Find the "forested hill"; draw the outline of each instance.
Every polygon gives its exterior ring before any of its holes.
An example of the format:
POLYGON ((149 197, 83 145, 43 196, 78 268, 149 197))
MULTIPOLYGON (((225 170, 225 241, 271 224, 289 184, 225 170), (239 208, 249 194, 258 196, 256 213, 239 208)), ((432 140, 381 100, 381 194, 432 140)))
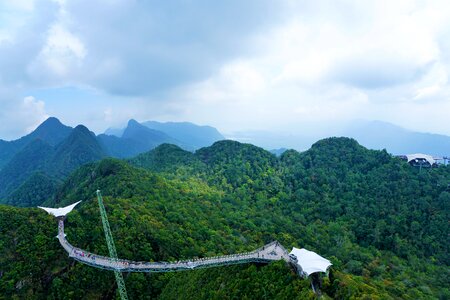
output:
POLYGON ((64 178, 77 168, 86 163, 99 160, 107 156, 105 151, 97 141, 95 135, 84 126, 80 125, 73 129, 67 137, 57 145, 53 146, 44 140, 40 139, 33 140, 15 155, 0 171, 0 203, 10 204, 19 206, 36 205, 40 205, 46 199, 50 198, 64 178))
POLYGON ((130 120, 127 127, 120 133, 120 137, 103 134, 97 136, 82 124, 74 128, 64 125, 56 118, 50 117, 29 134, 19 139, 12 141, 6 141, 0 140, 0 203, 8 204, 16 206, 31 206, 40 205, 52 195, 62 182, 72 171, 85 163, 99 160, 105 157, 130 158, 150 150, 163 143, 176 144, 184 149, 193 150, 212 143, 218 139, 223 138, 216 129, 208 126, 200 126, 190 123, 167 123, 147 122, 145 126, 134 120, 130 120), (150 128, 155 126, 164 130, 158 130, 150 128))
POLYGON ((5 141, 0 139, 0 171, 14 156, 14 155, 20 151, 32 142, 38 139, 43 141, 47 143, 52 146, 56 145, 66 138, 71 133, 72 129, 71 127, 63 125, 57 118, 50 117, 36 128, 33 132, 21 138, 14 141, 5 141))
POLYGON ((186 169, 191 164, 191 174, 218 188, 238 195, 240 200, 247 199, 249 203, 255 202, 256 205, 283 206, 288 214, 305 225, 318 220, 329 222, 340 222, 350 229, 356 240, 364 246, 374 246, 380 249, 388 249, 405 258, 412 250, 413 254, 434 258, 445 264, 450 263, 449 250, 448 221, 450 217, 450 167, 441 167, 421 172, 402 161, 389 155, 386 151, 367 150, 352 139, 344 138, 328 138, 315 143, 310 150, 301 153, 291 150, 284 152, 279 159, 269 152, 255 146, 231 141, 220 141, 209 147, 200 149, 193 155, 174 146, 168 151, 161 151, 157 148, 132 160, 131 163, 152 171, 173 171, 174 164, 162 159, 167 153, 172 157, 171 161, 178 162, 179 169, 186 169), (141 164, 147 157, 153 157, 151 162, 141 164), (181 157, 190 157, 187 164, 181 157))
MULTIPOLYGON (((323 284, 324 298, 349 299, 445 299, 449 297, 449 230, 450 194, 447 188, 450 178, 450 167, 444 167, 420 171, 382 151, 369 151, 350 138, 330 138, 318 142, 307 152, 286 151, 279 158, 258 147, 225 140, 191 154, 173 145, 162 145, 127 162, 109 159, 87 165, 72 173, 55 195, 58 201, 46 204, 58 206, 84 200, 67 219, 68 240, 75 245, 103 255, 107 255, 95 194, 97 187, 102 189, 119 256, 136 260, 175 260, 180 258, 201 257, 250 250, 276 239, 289 249, 293 246, 311 249, 333 261, 333 276, 323 284)), ((0 294, 6 297, 67 299, 115 297, 114 275, 110 272, 93 269, 68 259, 54 237, 57 229, 56 221, 42 211, 0 206, 0 254, 0 294)), ((124 277, 131 298, 190 299, 314 299, 309 282, 298 278, 283 262, 266 266, 248 265, 158 275, 130 274, 124 277)))

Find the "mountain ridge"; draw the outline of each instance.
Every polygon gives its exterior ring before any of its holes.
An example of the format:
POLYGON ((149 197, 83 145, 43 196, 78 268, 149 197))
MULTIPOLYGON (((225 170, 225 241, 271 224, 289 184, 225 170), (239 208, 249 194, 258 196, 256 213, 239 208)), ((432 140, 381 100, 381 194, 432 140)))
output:
MULTIPOLYGON (((173 145, 164 144, 139 156, 141 165, 133 166, 134 162, 109 158, 83 165, 68 176, 53 198, 45 204, 52 208, 84 200, 67 218, 67 237, 73 245, 103 255, 107 253, 95 195, 97 188, 102 190, 119 257, 143 261, 174 261, 185 258, 214 256, 248 251, 275 239, 287 247, 302 247, 316 252, 332 261, 333 265, 329 278, 324 278, 321 290, 324 298, 445 299, 450 293, 448 288, 449 262, 448 223, 450 196, 446 184, 450 179, 450 167, 445 166, 421 171, 390 155, 385 151, 369 150, 348 138, 328 138, 317 142, 306 152, 288 150, 278 157, 259 147, 232 141, 221 141, 192 153, 173 145)), ((19 209, 0 205, 0 240, 6 242, 0 244, 0 269, 4 273, 0 285, 0 293, 9 297, 26 295, 38 298, 95 298, 107 294, 114 298, 114 276, 110 273, 79 264, 68 258, 54 237, 57 227, 54 217, 36 209, 19 209), (18 281, 22 289, 16 288, 18 281)), ((266 265, 242 265, 169 274, 129 274, 125 280, 130 297, 139 298, 145 293, 153 298, 175 299, 182 295, 202 299, 220 298, 229 299, 270 298, 274 299, 315 298, 308 280, 302 280, 283 263, 266 265)))
POLYGON ((63 140, 69 135, 72 130, 72 128, 61 123, 57 118, 53 117, 49 117, 34 130, 30 133, 18 139, 10 141, 5 141, 0 139, 0 169, 18 152, 22 149, 29 143, 36 139, 40 139, 47 142, 50 145, 55 146, 63 140))
POLYGON ((184 144, 189 146, 189 150, 194 150, 211 145, 215 142, 220 140, 224 140, 225 138, 215 127, 203 125, 203 126, 198 125, 188 122, 168 122, 146 121, 141 124, 147 127, 164 132, 178 140, 184 144))
POLYGON ((413 131, 394 124, 382 121, 375 121, 355 120, 345 124, 332 124, 325 129, 321 128, 316 131, 315 126, 311 125, 303 127, 299 126, 300 130, 291 129, 290 133, 286 133, 267 131, 246 131, 236 132, 229 137, 238 141, 255 144, 268 150, 282 148, 295 149, 299 151, 304 151, 308 149, 317 141, 327 137, 338 136, 353 138, 357 140, 360 144, 370 149, 379 150, 385 149, 390 153, 397 155, 403 155, 415 153, 423 153, 439 157, 450 156, 450 136, 446 135, 413 131))
MULTIPOLYGON (((37 181, 45 185, 45 190, 54 190, 60 180, 64 178, 68 175, 76 168, 86 163, 99 160, 106 157, 106 153, 97 140, 94 133, 89 131, 84 125, 79 125, 72 130, 68 137, 57 145, 53 146, 40 139, 33 140, 13 157, 0 172, 0 203, 14 203, 20 206, 24 205, 16 198, 25 192, 20 190, 28 182, 24 189, 28 190, 34 185, 36 190, 42 187, 36 184, 37 181), (38 172, 44 176, 33 180, 38 172)), ((39 204, 36 199, 26 199, 27 203, 39 204)), ((35 191, 39 199, 43 199, 39 192, 35 191)))
MULTIPOLYGON (((107 156, 122 158, 130 158, 150 150, 164 143, 171 143, 188 149, 192 148, 161 131, 149 128, 132 119, 128 123, 121 138, 102 134, 97 136, 83 125, 79 125, 74 128, 64 125, 56 118, 50 117, 41 124, 31 133, 17 140, 8 142, 0 140, 0 178, 5 178, 0 184, 0 203, 14 203, 18 205, 22 205, 18 199, 11 199, 12 195, 32 194, 31 187, 41 188, 40 183, 44 190, 51 190, 76 168, 85 163, 99 160, 107 156), (40 150, 38 145, 43 143, 47 145, 46 151, 40 150), (31 147, 41 157, 33 158, 33 151, 26 147, 31 147), (23 187, 22 192, 19 187, 23 187), (23 170, 26 165, 27 169, 23 170)), ((38 199, 27 199, 25 203, 38 203, 38 199)), ((39 199, 43 199, 36 190, 39 199)))
POLYGON ((402 155, 414 153, 421 153, 430 154, 436 156, 450 156, 450 136, 439 134, 421 132, 417 132, 400 127, 391 123, 379 121, 371 121, 367 122, 360 122, 357 126, 353 126, 344 130, 343 134, 350 137, 357 139, 360 143, 368 148, 380 150, 385 149, 396 155, 402 155))
MULTIPOLYGON (((146 121, 138 124, 140 124, 148 128, 162 132, 175 139, 178 145, 182 146, 185 150, 193 151, 203 147, 210 146, 216 141, 225 139, 225 137, 214 127, 206 125, 199 125, 189 122, 168 122, 146 121)), ((108 128, 103 134, 123 137, 124 132, 126 131, 126 127, 124 128, 108 128)), ((131 121, 138 123, 137 121, 133 120, 131 121)))

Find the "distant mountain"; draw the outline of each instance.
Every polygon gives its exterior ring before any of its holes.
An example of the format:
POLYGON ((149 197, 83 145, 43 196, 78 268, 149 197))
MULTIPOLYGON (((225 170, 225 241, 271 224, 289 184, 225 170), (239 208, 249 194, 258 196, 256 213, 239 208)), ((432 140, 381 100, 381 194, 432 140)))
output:
POLYGON ((75 169, 84 164, 102 159, 107 156, 122 158, 129 158, 150 150, 164 143, 170 143, 186 148, 181 142, 163 132, 143 126, 134 120, 130 120, 121 137, 111 136, 104 134, 97 136, 82 124, 74 128, 63 125, 57 118, 49 118, 31 133, 15 141, 8 142, 0 140, 0 158, 3 167, 0 171, 0 203, 6 203, 21 206, 40 204, 39 201, 46 200, 44 191, 52 190, 68 175, 75 169))
POLYGON ((101 134, 96 137, 98 141, 106 151, 109 156, 117 158, 127 158, 132 157, 147 150, 140 142, 111 135, 101 134))
POLYGON ((120 137, 122 137, 123 133, 125 129, 126 128, 109 128, 103 133, 106 135, 120 137))
MULTIPOLYGON (((121 158, 129 158, 150 150, 164 143, 170 143, 182 146, 181 142, 161 131, 152 129, 145 126, 132 119, 130 119, 127 126, 120 135, 112 135, 102 134, 98 136, 98 139, 110 156, 121 158)), ((107 130, 107 132, 111 132, 111 130, 107 130)))
MULTIPOLYGON (((313 295, 310 279, 298 277, 296 269, 283 261, 266 264, 249 264, 163 274, 131 274, 125 277, 129 299, 138 299, 145 295, 160 299, 224 299, 374 299, 449 299, 449 211, 450 195, 446 185, 450 180, 450 167, 419 170, 383 151, 368 150, 350 138, 330 138, 320 141, 304 152, 289 150, 279 157, 252 145, 228 141, 221 141, 192 153, 167 143, 139 156, 140 168, 135 168, 124 161, 107 159, 80 167, 68 177, 49 206, 56 207, 84 200, 67 218, 68 241, 75 246, 99 254, 105 253, 105 244, 95 196, 96 189, 100 187, 104 195, 119 257, 137 261, 175 261, 180 259, 201 258, 249 251, 276 239, 289 250, 293 247, 305 247, 329 259, 333 264, 327 275, 322 276, 321 296, 313 295), (183 171, 192 167, 192 176, 183 171)), ((119 297, 113 273, 81 264, 68 257, 54 237, 57 226, 54 218, 43 211, 33 208, 18 208, 0 205, 0 299, 91 299, 119 297)))
POLYGON ((400 154, 423 153, 430 154, 436 156, 450 156, 450 136, 436 134, 415 132, 403 128, 390 123, 378 121, 373 121, 367 122, 361 121, 356 123, 344 130, 342 135, 356 139, 362 145, 371 149, 385 149, 389 152, 395 154, 400 154))
POLYGON ((234 132, 226 136, 229 139, 237 141, 244 143, 249 143, 263 148, 267 150, 278 149, 282 148, 293 149, 304 151, 311 147, 312 144, 321 138, 318 136, 313 136, 309 132, 307 136, 303 131, 303 129, 299 129, 298 133, 294 134, 289 134, 281 132, 270 131, 260 130, 242 131, 234 132))
POLYGON ((94 133, 90 132, 85 126, 80 125, 73 129, 68 137, 55 147, 40 139, 36 139, 32 141, 11 159, 0 172, 0 203, 10 203, 15 205, 22 206, 29 204, 40 204, 38 200, 45 198, 39 190, 53 190, 58 183, 78 167, 86 163, 100 160, 106 156, 106 152, 98 142, 94 133), (23 195, 27 195, 30 197, 25 199, 23 195))
MULTIPOLYGON (((239 145, 232 141, 213 141, 224 138, 216 129, 208 126, 200 126, 190 123, 174 123, 144 122, 145 126, 132 119, 124 130, 115 132, 120 136, 102 134, 96 137, 89 129, 81 125, 73 128, 63 125, 57 118, 49 118, 29 134, 15 141, 0 141, 0 203, 7 203, 15 205, 34 205, 45 199, 46 191, 51 191, 68 175, 75 169, 84 164, 102 159, 107 156, 119 158, 135 158, 128 160, 135 165, 155 171, 171 172, 176 169, 180 172, 190 172, 190 170, 207 168, 209 172, 220 170, 233 186, 246 183, 234 181, 236 171, 254 179, 262 171, 253 166, 261 159, 272 163, 276 157, 269 156, 261 149, 249 144, 239 145), (241 156, 252 157, 256 162, 249 161, 245 166, 239 165, 241 156), (219 153, 219 159, 228 163, 216 166, 214 162, 219 153), (212 146, 198 149, 195 153, 189 152, 203 145, 211 143, 212 146), (230 172, 230 165, 235 170, 230 172)), ((393 154, 404 154, 421 152, 437 156, 450 156, 450 137, 442 135, 412 132, 389 123, 375 122, 355 122, 343 129, 335 126, 333 135, 338 135, 352 137, 367 148, 384 149, 393 154)), ((313 139, 311 134, 306 138, 299 135, 280 135, 257 132, 249 132, 240 134, 240 139, 273 149, 282 146, 297 149, 304 149, 313 139)), ((265 165, 265 172, 270 173, 273 165, 265 165)), ((281 148, 272 152, 279 156, 285 149, 281 148)))
POLYGON ((98 142, 94 133, 89 131, 89 129, 82 125, 78 125, 73 131, 70 136, 57 147, 54 155, 51 160, 52 172, 56 175, 68 175, 76 168, 86 163, 99 160, 106 156, 106 152, 98 142))
MULTIPOLYGON (((226 139, 216 128, 209 126, 202 126, 187 122, 166 122, 148 121, 140 124, 150 129, 164 133, 176 141, 174 144, 181 146, 185 150, 193 151, 200 148, 212 145, 214 142, 226 139)), ((109 128, 105 131, 105 135, 119 137, 126 137, 127 133, 126 133, 131 121, 134 128, 139 123, 134 120, 130 120, 127 128, 120 129, 118 128, 109 128)))
POLYGON ((161 131, 157 130, 151 129, 143 125, 132 119, 128 123, 128 125, 123 133, 122 138, 127 139, 133 140, 140 143, 145 152, 152 149, 161 144, 164 143, 180 144, 181 143, 174 138, 161 131))
POLYGON ((65 125, 60 122, 57 118, 53 117, 49 117, 49 118, 36 128, 33 132, 26 136, 18 140, 26 143, 31 140, 39 138, 51 145, 54 146, 61 142, 63 140, 72 132, 73 128, 65 125))
POLYGON ((279 149, 274 149, 270 150, 270 152, 278 157, 282 155, 282 154, 288 150, 287 148, 277 148, 279 149))
POLYGON ((52 146, 56 145, 66 138, 72 130, 72 128, 68 126, 64 125, 56 118, 50 117, 36 128, 33 132, 19 139, 12 141, 8 141, 0 140, 0 169, 2 169, 11 158, 17 153, 34 140, 39 139, 47 143, 52 146))
POLYGON ((212 145, 214 142, 225 139, 223 135, 215 128, 210 126, 200 126, 192 123, 186 122, 167 122, 163 123, 154 121, 148 121, 141 124, 152 129, 161 131, 181 142, 185 145, 191 149, 187 150, 193 150, 212 145))
POLYGON ((362 145, 370 149, 378 150, 385 149, 390 153, 397 155, 400 154, 423 153, 435 156, 450 156, 450 136, 429 133, 415 132, 390 123, 379 121, 361 121, 359 120, 344 124, 338 123, 332 124, 327 128, 320 128, 316 130, 313 125, 299 127, 296 132, 290 134, 265 131, 247 131, 235 132, 231 135, 226 137, 230 139, 253 144, 264 148, 268 150, 282 148, 296 149, 302 151, 307 150, 316 141, 327 137, 336 136, 349 137, 355 139, 362 145))

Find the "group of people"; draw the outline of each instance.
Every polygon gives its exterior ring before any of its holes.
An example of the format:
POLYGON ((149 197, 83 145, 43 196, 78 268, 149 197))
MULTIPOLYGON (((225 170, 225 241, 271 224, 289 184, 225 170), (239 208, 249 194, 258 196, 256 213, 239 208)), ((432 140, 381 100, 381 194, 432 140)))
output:
POLYGON ((75 254, 80 257, 86 257, 91 259, 95 261, 96 257, 96 255, 89 253, 85 254, 85 252, 84 251, 80 251, 75 249, 73 250, 74 254, 75 254))
MULTIPOLYGON (((203 258, 199 258, 188 261, 183 261, 181 260, 173 262, 138 262, 136 263, 128 261, 114 259, 109 257, 105 257, 106 260, 114 262, 119 265, 123 268, 129 268, 130 266, 134 268, 137 267, 153 265, 166 266, 170 264, 181 265, 185 265, 190 268, 193 268, 199 265, 197 262, 204 262, 208 261, 210 263, 226 261, 230 258, 250 257, 256 254, 256 257, 264 259, 264 254, 260 254, 260 252, 248 252, 237 255, 236 254, 232 255, 211 257, 203 258)), ((84 251, 78 250, 74 248, 73 252, 76 256, 84 258, 89 258, 95 261, 96 255, 89 253, 85 253, 84 251)), ((278 253, 274 250, 268 254, 275 255, 278 253)), ((277 248, 279 242, 275 242, 275 249, 277 248)), ((264 250, 267 248, 263 245, 262 249, 264 250)))
POLYGON ((81 257, 84 257, 85 255, 83 251, 79 251, 75 249, 72 251, 77 255, 81 257))

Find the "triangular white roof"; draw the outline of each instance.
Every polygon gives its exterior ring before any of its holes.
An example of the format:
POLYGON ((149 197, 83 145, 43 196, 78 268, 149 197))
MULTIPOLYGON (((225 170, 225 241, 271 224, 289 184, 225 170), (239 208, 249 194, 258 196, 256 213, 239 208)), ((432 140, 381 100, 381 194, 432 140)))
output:
POLYGON ((304 273, 308 276, 313 273, 318 272, 326 272, 329 266, 333 264, 328 260, 314 252, 304 249, 305 248, 299 249, 294 247, 290 253, 297 257, 297 263, 301 268, 304 273))
POLYGON ((37 206, 40 208, 46 211, 50 214, 54 215, 55 217, 59 217, 64 216, 71 212, 77 204, 78 204, 82 201, 79 201, 75 203, 65 207, 59 208, 50 208, 37 206))
POLYGON ((424 159, 430 163, 432 166, 435 162, 435 159, 430 155, 419 153, 415 153, 417 154, 410 154, 406 155, 408 163, 409 161, 416 159, 424 159))

